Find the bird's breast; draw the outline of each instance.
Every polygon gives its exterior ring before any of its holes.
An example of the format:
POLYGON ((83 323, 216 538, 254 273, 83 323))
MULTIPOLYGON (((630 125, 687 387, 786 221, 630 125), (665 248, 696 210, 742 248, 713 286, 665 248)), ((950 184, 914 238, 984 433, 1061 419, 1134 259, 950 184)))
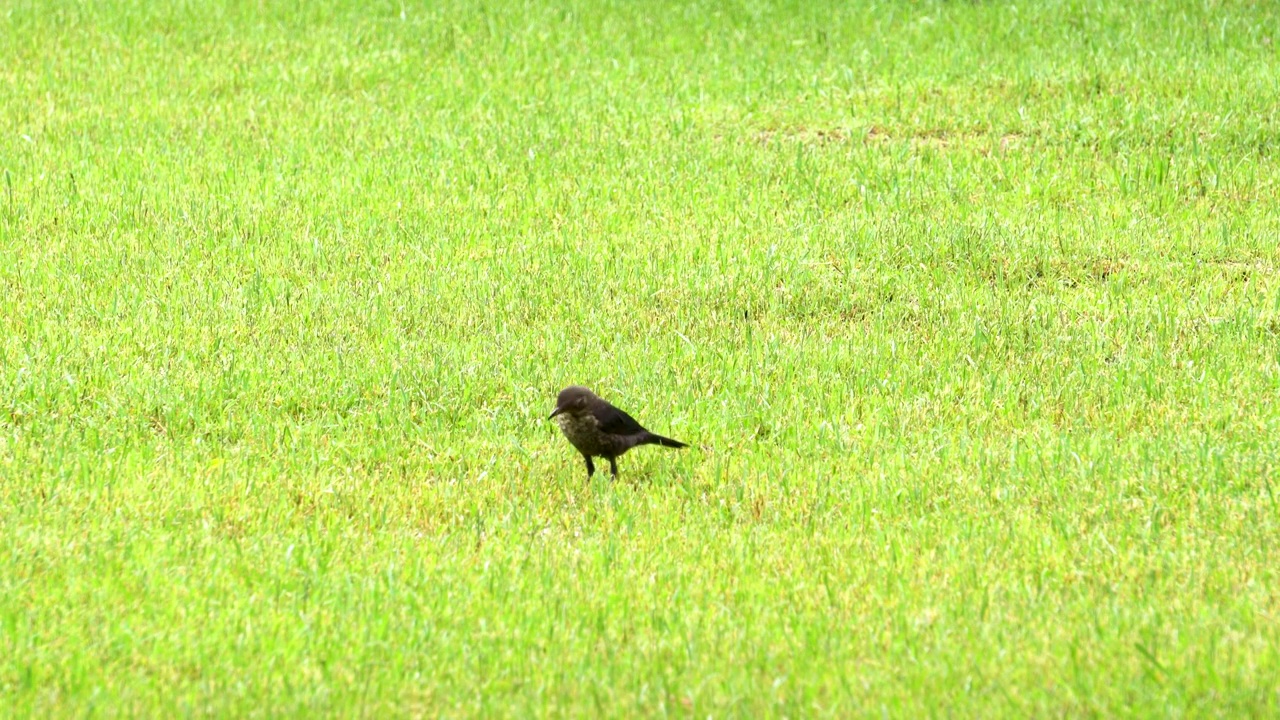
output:
POLYGON ((594 417, 590 415, 576 416, 565 413, 557 416, 562 432, 571 443, 583 453, 599 452, 599 432, 598 423, 594 417))

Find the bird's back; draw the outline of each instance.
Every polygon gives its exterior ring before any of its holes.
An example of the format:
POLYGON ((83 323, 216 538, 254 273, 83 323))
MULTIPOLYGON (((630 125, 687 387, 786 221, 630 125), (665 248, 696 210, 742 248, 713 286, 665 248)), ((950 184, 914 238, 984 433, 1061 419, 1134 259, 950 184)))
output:
POLYGON ((602 399, 596 398, 589 408, 590 414, 594 416, 601 431, 609 434, 627 436, 634 435, 645 432, 645 428, 625 412, 602 399))

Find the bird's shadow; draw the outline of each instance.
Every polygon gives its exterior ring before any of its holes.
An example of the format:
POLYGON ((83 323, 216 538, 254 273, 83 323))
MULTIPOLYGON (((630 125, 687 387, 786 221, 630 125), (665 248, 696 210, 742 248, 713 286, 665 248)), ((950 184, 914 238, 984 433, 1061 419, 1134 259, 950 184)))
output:
POLYGON ((607 472, 597 472, 590 480, 590 485, 594 488, 598 482, 602 487, 608 485, 636 488, 645 487, 664 487, 688 484, 692 482, 692 477, 688 472, 683 472, 672 465, 656 461, 628 469, 621 469, 617 477, 613 477, 607 472))

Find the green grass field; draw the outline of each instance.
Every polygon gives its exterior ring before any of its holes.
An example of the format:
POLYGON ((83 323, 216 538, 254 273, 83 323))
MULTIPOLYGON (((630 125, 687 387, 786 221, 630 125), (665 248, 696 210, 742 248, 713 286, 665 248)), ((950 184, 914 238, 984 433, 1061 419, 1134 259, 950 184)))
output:
POLYGON ((328 715, 569 716, 1240 716, 1280 714, 1280 117, 1280 5, 1267 2, 559 2, 12 2, 0 7, 0 714, 10 716, 328 715), (586 383, 658 432, 696 444, 690 451, 639 448, 592 482, 548 415, 561 386, 586 383))

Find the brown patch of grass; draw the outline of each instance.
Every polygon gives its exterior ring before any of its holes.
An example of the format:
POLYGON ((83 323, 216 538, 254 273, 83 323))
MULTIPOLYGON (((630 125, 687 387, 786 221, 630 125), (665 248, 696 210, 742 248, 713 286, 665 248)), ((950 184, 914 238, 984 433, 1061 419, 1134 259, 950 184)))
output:
POLYGON ((850 136, 846 130, 839 128, 815 128, 800 126, 787 127, 762 129, 754 134, 754 140, 759 143, 766 144, 774 141, 800 143, 810 145, 823 145, 847 142, 850 136))
MULTIPOLYGON (((882 126, 872 125, 861 136, 861 141, 865 144, 904 142, 915 148, 943 149, 955 146, 973 147, 985 155, 995 151, 1006 152, 1016 149, 1024 143, 1026 136, 1020 133, 1006 133, 997 137, 990 132, 949 129, 945 128, 905 129, 901 132, 892 132, 882 126)), ((758 144, 783 143, 795 143, 813 146, 827 146, 859 140, 858 134, 844 128, 794 125, 792 126, 768 127, 755 132, 751 138, 758 144)))

